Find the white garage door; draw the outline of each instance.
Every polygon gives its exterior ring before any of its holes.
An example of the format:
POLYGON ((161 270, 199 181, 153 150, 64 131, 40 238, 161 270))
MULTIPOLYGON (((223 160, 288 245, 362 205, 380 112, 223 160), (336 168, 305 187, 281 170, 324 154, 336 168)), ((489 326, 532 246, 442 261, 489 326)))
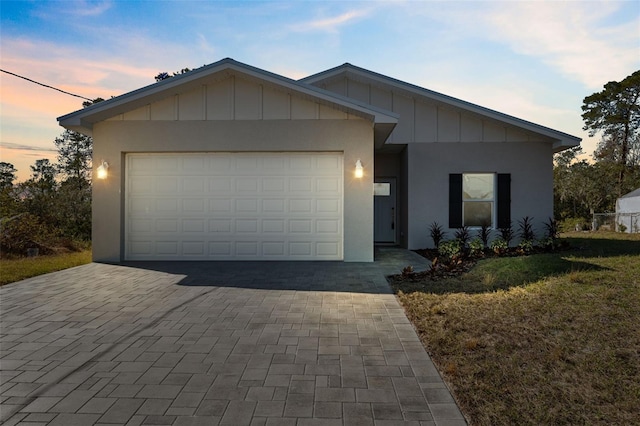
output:
POLYGON ((343 164, 342 153, 173 153, 169 154, 128 154, 126 158, 125 255, 126 260, 341 260, 343 256, 343 164))

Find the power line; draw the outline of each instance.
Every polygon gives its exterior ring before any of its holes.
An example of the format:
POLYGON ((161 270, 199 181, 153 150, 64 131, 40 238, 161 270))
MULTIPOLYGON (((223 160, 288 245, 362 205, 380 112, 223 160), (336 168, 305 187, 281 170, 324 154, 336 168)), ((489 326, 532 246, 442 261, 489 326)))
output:
POLYGON ((26 77, 7 71, 3 69, 0 69, 0 71, 28 81, 44 87, 52 89, 63 93, 69 95, 83 99, 93 102, 93 100, 80 95, 74 94, 58 88, 45 84, 36 81, 26 77))

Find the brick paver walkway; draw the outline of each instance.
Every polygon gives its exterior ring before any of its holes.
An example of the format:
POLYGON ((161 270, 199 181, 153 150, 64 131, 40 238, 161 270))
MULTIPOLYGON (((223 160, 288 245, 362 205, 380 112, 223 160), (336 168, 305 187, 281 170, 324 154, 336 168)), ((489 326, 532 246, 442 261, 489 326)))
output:
MULTIPOLYGON (((228 262, 145 263, 121 265, 91 264, 0 287, 1 328, 0 365, 0 423, 39 425, 298 425, 464 425, 465 421, 385 280, 383 275, 401 270, 411 253, 396 249, 382 249, 374 264, 329 262, 277 263, 228 262)), ((417 259, 409 262, 424 268, 417 259)))

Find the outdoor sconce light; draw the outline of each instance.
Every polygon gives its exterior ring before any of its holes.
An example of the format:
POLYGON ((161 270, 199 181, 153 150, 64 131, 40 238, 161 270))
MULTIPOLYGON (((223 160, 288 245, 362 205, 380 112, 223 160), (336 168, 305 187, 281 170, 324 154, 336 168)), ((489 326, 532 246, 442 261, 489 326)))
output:
POLYGON ((355 174, 354 172, 355 178, 362 178, 363 176, 363 166, 360 159, 359 158, 356 162, 355 167, 355 174))
POLYGON ((98 180, 99 179, 106 179, 108 175, 108 170, 109 166, 107 162, 103 161, 102 161, 101 165, 97 167, 96 171, 98 180))

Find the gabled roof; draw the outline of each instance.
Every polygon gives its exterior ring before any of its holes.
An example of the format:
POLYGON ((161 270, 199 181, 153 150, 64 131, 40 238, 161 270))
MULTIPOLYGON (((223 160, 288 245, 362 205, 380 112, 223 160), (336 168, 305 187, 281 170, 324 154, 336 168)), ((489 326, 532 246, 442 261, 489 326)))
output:
POLYGON ((305 83, 284 77, 234 60, 230 58, 226 58, 219 61, 124 94, 57 118, 59 125, 91 136, 93 124, 125 112, 130 111, 175 94, 198 86, 208 79, 218 74, 224 77, 237 74, 253 80, 278 87, 294 94, 314 100, 324 105, 341 110, 360 117, 371 120, 374 124, 377 144, 383 143, 396 125, 399 115, 336 94, 305 83))
POLYGON ((342 77, 347 77, 355 80, 366 81, 388 89, 405 92, 408 96, 422 98, 429 101, 440 103, 508 124, 552 139, 554 152, 558 152, 580 144, 581 138, 515 117, 487 108, 418 86, 353 65, 348 63, 333 68, 304 78, 298 81, 310 84, 315 84, 322 81, 330 81, 342 77))
POLYGON ((621 198, 627 198, 640 197, 640 188, 637 189, 626 194, 620 197, 621 198))

